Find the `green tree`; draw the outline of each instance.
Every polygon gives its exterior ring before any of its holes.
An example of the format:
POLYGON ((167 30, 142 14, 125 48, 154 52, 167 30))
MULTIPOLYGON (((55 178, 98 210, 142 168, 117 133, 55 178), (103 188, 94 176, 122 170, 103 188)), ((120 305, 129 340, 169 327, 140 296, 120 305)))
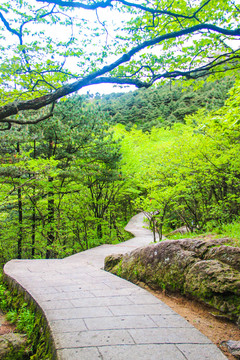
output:
MULTIPOLYGON (((93 104, 83 103, 81 97, 73 97, 62 103, 56 105, 55 113, 48 123, 41 123, 24 129, 20 125, 16 126, 9 132, 1 134, 1 143, 5 152, 1 160, 1 179, 2 184, 0 210, 2 225, 8 222, 9 232, 5 232, 2 226, 1 242, 9 243, 9 237, 18 239, 17 244, 17 251, 18 257, 33 257, 37 256, 58 257, 91 246, 90 242, 88 237, 97 239, 97 234, 92 229, 98 230, 99 238, 103 235, 102 226, 106 221, 108 208, 114 201, 123 181, 119 177, 119 170, 118 166, 121 156, 119 152, 119 141, 114 140, 105 116, 93 104), (72 209, 68 206, 71 201, 72 209), (8 148, 4 147, 8 143, 8 148)), ((13 240, 12 254, 16 254, 15 245, 13 240)))
POLYGON ((154 88, 142 89, 116 96, 115 94, 107 95, 103 95, 101 99, 96 101, 103 110, 108 112, 111 117, 113 123, 123 123, 129 130, 135 123, 140 130, 149 131, 153 126, 160 127, 172 126, 176 122, 180 122, 184 123, 186 115, 192 114, 201 108, 205 108, 209 110, 217 109, 224 105, 224 101, 227 99, 228 91, 234 84, 234 78, 225 78, 211 82, 196 81, 194 85, 188 86, 186 92, 186 83, 178 81, 175 85, 166 84, 154 88), (200 88, 196 87, 200 84, 200 88))
POLYGON ((148 213, 153 224, 153 228, 157 229, 161 237, 163 227, 171 229, 184 225, 191 231, 195 229, 204 230, 221 226, 226 223, 230 223, 238 219, 240 210, 239 205, 240 194, 239 179, 239 114, 238 110, 239 102, 239 79, 230 91, 229 98, 223 107, 216 111, 208 112, 205 108, 192 115, 186 117, 186 124, 175 123, 171 129, 153 128, 148 134, 134 128, 129 133, 118 126, 118 130, 124 131, 125 135, 122 146, 124 158, 128 163, 123 167, 123 171, 131 171, 131 162, 133 157, 134 186, 138 193, 135 199, 135 207, 148 213))
POLYGON ((105 83, 134 85, 138 87, 148 87, 162 79, 172 79, 183 77, 191 80, 208 75, 223 75, 239 68, 239 51, 232 43, 240 37, 239 22, 240 11, 235 0, 167 1, 141 1, 137 3, 124 0, 115 0, 95 1, 91 0, 73 1, 51 0, 34 0, 30 3, 22 0, 13 0, 9 3, 4 3, 0 5, 1 38, 6 41, 6 45, 1 45, 1 97, 0 120, 4 129, 8 129, 15 123, 38 122, 53 115, 53 107, 36 113, 32 119, 19 119, 16 115, 22 111, 37 110, 48 106, 63 97, 89 85, 105 83), (111 21, 115 18, 120 20, 117 22, 111 21), (60 40, 58 33, 63 34, 60 40), (76 71, 69 71, 74 67, 76 71), (90 19, 94 14, 94 20, 90 19))

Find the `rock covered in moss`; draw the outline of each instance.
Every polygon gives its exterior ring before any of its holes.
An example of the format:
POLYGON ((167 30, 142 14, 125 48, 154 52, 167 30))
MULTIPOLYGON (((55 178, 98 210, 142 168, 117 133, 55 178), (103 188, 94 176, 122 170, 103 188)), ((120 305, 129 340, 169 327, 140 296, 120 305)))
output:
POLYGON ((180 240, 169 240, 135 250, 129 254, 125 255, 111 255, 105 259, 105 269, 126 279, 136 283, 143 282, 153 288, 158 288, 165 289, 172 292, 176 291, 194 298, 212 306, 234 320, 240 322, 240 249, 225 245, 226 239, 222 239, 207 241, 196 239, 184 239, 180 240))
POLYGON ((0 359, 20 359, 24 352, 26 342, 26 338, 22 335, 15 333, 9 333, 0 336, 0 359), (17 356, 19 357, 14 357, 17 356))
POLYGON ((107 271, 111 271, 112 268, 116 265, 118 265, 123 255, 121 254, 114 254, 109 256, 108 255, 108 260, 109 261, 105 262, 105 270, 107 271), (109 268, 108 266, 109 264, 109 268))

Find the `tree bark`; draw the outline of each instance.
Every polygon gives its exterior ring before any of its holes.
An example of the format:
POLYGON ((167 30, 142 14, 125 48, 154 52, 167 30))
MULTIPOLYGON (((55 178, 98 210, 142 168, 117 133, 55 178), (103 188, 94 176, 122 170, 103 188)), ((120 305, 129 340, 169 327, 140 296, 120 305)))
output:
MULTIPOLYGON (((23 233, 23 215, 22 196, 22 192, 20 186, 18 189, 18 216, 19 228, 18 239, 18 243, 17 258, 20 259, 22 258, 22 251, 23 233)), ((17 151, 20 155, 20 145, 21 144, 17 143, 17 151)))
MULTIPOLYGON (((35 247, 36 229, 36 210, 35 197, 36 193, 35 184, 33 186, 33 199, 32 216, 32 258, 34 258, 35 252, 35 247)), ((34 140, 34 148, 33 157, 35 160, 36 156, 36 140, 34 140)))

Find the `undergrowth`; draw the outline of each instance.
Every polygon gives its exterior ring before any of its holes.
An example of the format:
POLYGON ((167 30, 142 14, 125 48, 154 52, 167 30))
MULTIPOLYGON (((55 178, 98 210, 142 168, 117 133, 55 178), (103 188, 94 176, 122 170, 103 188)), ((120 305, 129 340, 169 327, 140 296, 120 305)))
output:
POLYGON ((35 315, 28 307, 28 303, 23 303, 24 304, 18 310, 14 309, 8 311, 6 315, 6 319, 11 323, 16 325, 16 329, 18 332, 26 334, 28 338, 31 336, 34 329, 35 315))
POLYGON ((53 360, 53 352, 49 330, 41 312, 38 310, 33 302, 26 302, 23 295, 16 289, 11 289, 4 283, 1 274, 0 277, 0 308, 6 315, 6 319, 11 323, 16 325, 16 331, 26 336, 27 340, 24 351, 21 348, 17 356, 14 351, 14 357, 12 357, 10 353, 6 359, 23 360, 27 359, 32 360, 53 360))
POLYGON ((192 238, 196 238, 200 236, 204 236, 205 234, 197 232, 188 232, 183 234, 179 233, 173 235, 169 235, 168 233, 167 238, 170 239, 175 240, 179 239, 192 238))
POLYGON ((238 221, 236 221, 229 224, 224 224, 220 227, 216 229, 216 233, 219 234, 220 237, 227 237, 231 238, 234 246, 240 247, 240 222, 238 221))
POLYGON ((228 244, 236 247, 240 247, 240 221, 236 221, 229 224, 222 224, 222 225, 218 227, 214 227, 210 232, 190 232, 182 234, 167 235, 167 238, 175 240, 179 239, 190 238, 212 238, 210 239, 218 238, 227 238, 229 239, 228 244))

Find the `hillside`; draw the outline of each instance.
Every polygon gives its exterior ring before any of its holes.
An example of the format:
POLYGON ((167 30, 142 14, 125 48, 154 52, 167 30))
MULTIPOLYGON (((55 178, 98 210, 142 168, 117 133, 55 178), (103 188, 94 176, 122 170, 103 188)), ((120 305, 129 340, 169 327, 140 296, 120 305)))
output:
POLYGON ((185 116, 195 113, 199 108, 205 108, 208 110, 215 110, 223 106, 227 96, 228 90, 232 87, 234 82, 233 78, 225 78, 212 82, 198 83, 194 85, 186 87, 185 82, 179 82, 174 85, 169 83, 158 87, 133 91, 126 93, 114 93, 107 95, 97 96, 96 100, 98 104, 104 112, 108 112, 114 124, 118 123, 125 124, 128 130, 134 125, 145 131, 154 126, 158 127, 171 125, 176 122, 184 122, 185 116))

